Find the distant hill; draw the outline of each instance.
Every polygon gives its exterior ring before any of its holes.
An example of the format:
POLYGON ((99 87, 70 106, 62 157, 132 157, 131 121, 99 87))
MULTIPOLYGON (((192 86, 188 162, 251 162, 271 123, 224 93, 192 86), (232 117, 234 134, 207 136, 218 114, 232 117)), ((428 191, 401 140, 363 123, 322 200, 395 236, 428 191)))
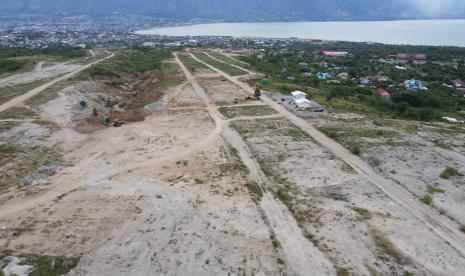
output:
POLYGON ((438 18, 465 18, 465 1, 461 0, 0 0, 0 16, 30 15, 53 16, 62 17, 66 16, 85 15, 94 16, 111 15, 115 13, 161 17, 182 20, 200 19, 230 21, 273 21, 312 20, 380 20, 403 19, 438 18))

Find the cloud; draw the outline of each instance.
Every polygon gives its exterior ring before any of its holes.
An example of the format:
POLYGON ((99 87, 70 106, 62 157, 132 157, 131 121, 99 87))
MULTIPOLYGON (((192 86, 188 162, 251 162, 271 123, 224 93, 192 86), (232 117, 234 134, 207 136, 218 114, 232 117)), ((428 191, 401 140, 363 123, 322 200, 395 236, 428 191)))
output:
POLYGON ((433 17, 448 16, 452 16, 459 15, 465 11, 465 0, 406 0, 411 6, 415 10, 425 16, 433 17))

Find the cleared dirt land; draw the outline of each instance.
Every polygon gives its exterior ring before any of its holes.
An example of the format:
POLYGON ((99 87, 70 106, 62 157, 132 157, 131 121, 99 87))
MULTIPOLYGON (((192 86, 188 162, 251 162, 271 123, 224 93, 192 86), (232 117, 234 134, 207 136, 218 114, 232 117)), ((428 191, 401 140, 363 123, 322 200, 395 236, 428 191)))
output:
MULTIPOLYGON (((366 177, 290 120, 290 116, 268 99, 251 98, 253 90, 237 79, 204 64, 188 54, 181 54, 173 59, 171 55, 160 57, 159 67, 147 67, 145 71, 119 72, 119 64, 126 68, 132 65, 121 55, 75 79, 63 81, 0 114, 0 267, 6 275, 31 270, 38 275, 414 275, 462 275, 465 270, 465 259, 462 253, 366 177), (103 114, 109 114, 111 120, 123 119, 127 122, 121 127, 103 126, 103 114)), ((418 203, 458 226, 464 223, 463 211, 463 146, 456 137, 464 137, 462 131, 445 125, 423 125, 415 127, 402 121, 382 120, 347 114, 337 114, 328 118, 306 120, 346 147, 358 146, 361 159, 369 163, 379 175, 396 180, 418 203), (427 193, 433 197, 430 205, 420 202, 427 193), (440 177, 447 166, 457 169, 456 175, 451 170, 440 177)))

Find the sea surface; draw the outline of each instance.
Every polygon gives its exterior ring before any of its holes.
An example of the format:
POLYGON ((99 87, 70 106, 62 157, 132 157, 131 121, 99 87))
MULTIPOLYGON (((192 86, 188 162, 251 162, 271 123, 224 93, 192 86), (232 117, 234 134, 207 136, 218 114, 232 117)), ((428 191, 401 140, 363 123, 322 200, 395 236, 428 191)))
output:
POLYGON ((407 20, 405 21, 373 21, 339 22, 277 22, 255 23, 221 23, 190 25, 171 27, 163 27, 137 31, 138 34, 153 34, 173 36, 223 36, 269 38, 289 38, 294 37, 304 39, 317 39, 358 42, 375 42, 389 44, 399 44, 445 46, 456 46, 465 47, 465 20, 407 20))

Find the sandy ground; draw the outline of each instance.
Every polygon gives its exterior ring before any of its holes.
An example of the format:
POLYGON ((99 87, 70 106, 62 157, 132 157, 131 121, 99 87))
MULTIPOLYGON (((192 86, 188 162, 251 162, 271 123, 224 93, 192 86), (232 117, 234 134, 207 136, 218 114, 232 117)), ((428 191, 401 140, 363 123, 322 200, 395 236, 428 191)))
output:
MULTIPOLYGON (((0 140, 54 148, 62 153, 63 164, 55 174, 26 187, 0 193, 0 223, 6 230, 0 230, 0 250, 56 256, 80 257, 80 262, 68 275, 413 275, 461 275, 465 268, 463 250, 463 236, 458 236, 457 222, 439 214, 433 207, 425 206, 418 200, 419 189, 425 186, 409 170, 401 171, 402 163, 386 162, 382 170, 370 167, 368 152, 358 158, 312 126, 327 123, 320 119, 308 122, 284 110, 270 99, 263 97, 263 103, 275 109, 277 114, 265 116, 239 116, 229 120, 218 111, 218 103, 234 107, 235 98, 250 96, 253 89, 235 78, 213 68, 216 76, 192 74, 180 63, 187 80, 179 86, 167 90, 163 98, 165 105, 140 122, 127 124, 120 128, 102 128, 89 133, 78 133, 75 129, 78 121, 90 113, 79 107, 80 86, 70 86, 59 93, 58 97, 37 108, 38 116, 54 127, 45 127, 32 120, 19 121, 18 125, 2 133, 0 140), (249 186, 255 182, 262 194, 259 198, 249 186), (404 177, 413 183, 411 187, 401 183, 404 177), (398 178, 385 172, 396 169, 398 178)), ((463 178, 455 178, 439 183, 448 192, 435 195, 435 205, 443 195, 444 204, 453 202, 446 211, 460 220, 460 200, 452 200, 453 191, 449 186, 458 189, 463 178)), ((454 147, 446 153, 456 161, 452 165, 459 167, 463 149, 454 147)), ((433 143, 429 133, 420 131, 415 139, 424 143, 433 143)), ((414 166, 424 166, 429 157, 425 152, 423 161, 414 166)), ((382 158, 402 158, 391 149, 395 157, 386 155, 382 158)), ((333 122, 345 122, 343 114, 333 122)), ((254 107, 256 102, 240 104, 254 107)), ((434 152, 446 150, 436 147, 434 152)))
POLYGON ((57 77, 64 74, 74 71, 81 67, 81 65, 72 64, 68 62, 66 63, 61 63, 53 65, 54 66, 43 67, 44 62, 39 62, 36 67, 34 71, 13 75, 9 77, 0 80, 0 88, 3 87, 9 86, 41 80, 46 79, 57 77))

